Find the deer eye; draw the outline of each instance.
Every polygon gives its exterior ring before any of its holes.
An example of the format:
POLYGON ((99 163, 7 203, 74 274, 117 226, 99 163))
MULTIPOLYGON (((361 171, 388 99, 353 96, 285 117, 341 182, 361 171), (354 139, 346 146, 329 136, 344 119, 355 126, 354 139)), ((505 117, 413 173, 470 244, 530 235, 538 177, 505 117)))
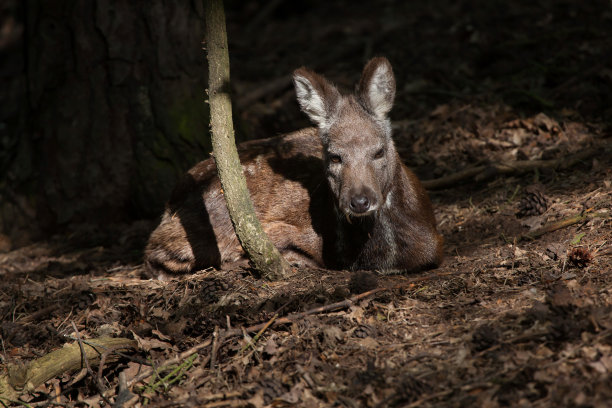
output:
POLYGON ((333 163, 337 164, 342 162, 341 156, 336 154, 330 154, 329 156, 329 160, 333 163))
POLYGON ((378 150, 374 156, 375 159, 379 159, 383 157, 385 152, 384 153, 384 149, 379 149, 381 150, 378 150))

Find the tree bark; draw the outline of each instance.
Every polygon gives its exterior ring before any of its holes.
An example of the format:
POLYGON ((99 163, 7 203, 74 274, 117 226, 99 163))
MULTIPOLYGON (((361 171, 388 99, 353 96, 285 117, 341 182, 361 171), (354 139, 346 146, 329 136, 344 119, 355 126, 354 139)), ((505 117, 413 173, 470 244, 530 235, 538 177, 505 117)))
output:
POLYGON ((235 232, 245 252, 256 268, 267 279, 277 279, 287 276, 290 270, 289 265, 266 235, 255 213, 254 207, 248 191, 236 148, 232 118, 231 102, 229 92, 229 59, 225 21, 225 16, 222 0, 205 0, 206 40, 209 75, 209 86, 208 90, 210 107, 213 153, 227 206, 235 232))
POLYGON ((0 24, 8 34, 0 36, 0 136, 0 232, 9 236, 15 246, 27 245, 37 234, 27 240, 27 235, 40 227, 48 233, 82 222, 106 226, 110 222, 158 216, 175 184, 182 174, 210 152, 208 108, 202 101, 207 72, 200 43, 205 31, 202 0, 172 2, 161 0, 140 1, 100 0, 2 0, 0 24), (3 26, 5 15, 9 22, 3 26))

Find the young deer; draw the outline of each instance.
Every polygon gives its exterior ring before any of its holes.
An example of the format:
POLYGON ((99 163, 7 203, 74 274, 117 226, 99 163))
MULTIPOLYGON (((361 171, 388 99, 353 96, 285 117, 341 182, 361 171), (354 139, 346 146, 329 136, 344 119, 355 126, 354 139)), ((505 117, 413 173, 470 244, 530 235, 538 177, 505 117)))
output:
MULTIPOLYGON (((257 215, 266 233, 288 261, 299 265, 324 267, 336 269, 374 269, 386 273, 409 272, 436 267, 442 260, 442 237, 437 233, 435 220, 429 198, 415 175, 402 164, 391 138, 391 125, 387 116, 392 107, 395 94, 395 80, 390 63, 384 58, 374 58, 367 63, 354 95, 341 95, 334 85, 321 76, 305 68, 298 69, 292 74, 299 106, 318 127, 304 129, 279 137, 242 143, 239 148, 241 162, 257 215)), ((231 224, 213 159, 207 159, 193 167, 174 190, 159 225, 151 235, 145 253, 145 264, 148 271, 163 278, 167 274, 184 273, 210 266, 219 267, 246 259, 231 224)))

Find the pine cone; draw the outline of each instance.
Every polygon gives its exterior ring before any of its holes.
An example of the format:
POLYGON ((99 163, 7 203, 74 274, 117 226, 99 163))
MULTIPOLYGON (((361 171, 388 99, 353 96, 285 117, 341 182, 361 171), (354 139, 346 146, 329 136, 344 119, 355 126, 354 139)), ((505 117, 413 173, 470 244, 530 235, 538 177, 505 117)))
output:
POLYGON ((592 260, 592 255, 588 249, 580 247, 576 247, 571 250, 568 255, 568 260, 570 264, 575 266, 579 268, 583 268, 587 266, 592 260))
POLYGON ((525 189, 525 194, 518 204, 517 216, 520 217, 527 216, 531 216, 543 214, 548 208, 548 201, 540 189, 536 186, 530 186, 525 189))
POLYGON ((362 324, 355 328, 353 332, 352 336, 358 338, 362 338, 371 337, 374 331, 374 328, 370 326, 362 324))
POLYGON ((216 303, 223 294, 227 291, 229 287, 227 283, 220 280, 214 277, 211 277, 202 279, 199 283, 199 287, 197 288, 199 300, 205 303, 210 304, 216 303))

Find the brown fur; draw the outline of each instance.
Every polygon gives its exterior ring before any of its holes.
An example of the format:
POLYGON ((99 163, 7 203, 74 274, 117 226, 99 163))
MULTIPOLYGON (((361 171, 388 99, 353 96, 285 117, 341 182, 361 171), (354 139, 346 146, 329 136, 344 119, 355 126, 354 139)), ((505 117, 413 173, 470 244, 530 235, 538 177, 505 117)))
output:
MULTIPOLYGON (((437 266, 442 260, 442 237, 437 233, 432 208, 427 194, 414 174, 402 164, 391 139, 389 122, 386 116, 392 104, 395 92, 395 82, 389 62, 383 58, 375 58, 366 65, 356 95, 342 96, 325 78, 304 68, 295 71, 294 76, 300 106, 319 127, 305 129, 275 138, 243 143, 239 148, 241 162, 257 215, 271 240, 288 260, 295 264, 333 268, 376 269, 387 273, 418 270, 437 266)), ((189 171, 173 192, 159 226, 152 233, 145 251, 145 266, 150 273, 158 275, 184 273, 210 266, 219 267, 246 260, 230 221, 213 160, 209 159, 198 164, 189 171)))

